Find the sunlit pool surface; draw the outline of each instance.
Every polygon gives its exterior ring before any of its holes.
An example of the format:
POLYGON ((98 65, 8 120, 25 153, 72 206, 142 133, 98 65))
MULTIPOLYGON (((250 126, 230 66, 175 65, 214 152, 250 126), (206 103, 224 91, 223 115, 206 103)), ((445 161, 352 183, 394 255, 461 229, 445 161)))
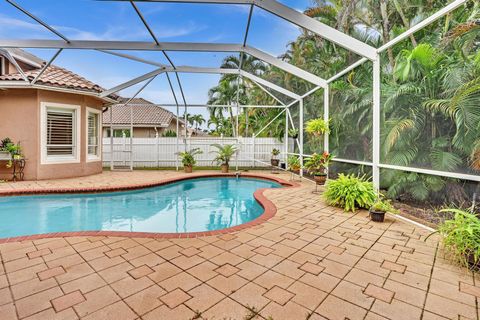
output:
POLYGON ((88 231, 120 231, 170 233, 196 232, 218 230, 243 224, 258 218, 264 211, 260 204, 254 199, 253 193, 260 188, 277 188, 282 186, 278 183, 265 180, 248 178, 198 178, 156 187, 123 192, 88 194, 56 194, 32 196, 22 196, 0 197, 0 238, 57 232, 88 231))

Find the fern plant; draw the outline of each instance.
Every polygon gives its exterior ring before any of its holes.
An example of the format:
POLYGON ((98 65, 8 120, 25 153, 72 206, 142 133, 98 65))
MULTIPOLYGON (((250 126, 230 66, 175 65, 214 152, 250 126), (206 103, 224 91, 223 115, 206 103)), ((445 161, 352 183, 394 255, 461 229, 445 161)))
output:
POLYGON ((446 252, 450 255, 452 259, 458 262, 462 265, 468 268, 477 268, 480 264, 480 221, 476 215, 470 212, 458 209, 444 209, 439 212, 450 212, 455 214, 453 220, 447 220, 439 226, 438 231, 443 238, 443 242, 446 252))
POLYGON ((328 181, 326 185, 326 190, 323 195, 329 205, 337 206, 343 208, 346 212, 350 211, 355 212, 357 208, 369 209, 375 202, 377 197, 373 184, 364 177, 358 177, 354 175, 349 175, 339 174, 337 179, 328 181))

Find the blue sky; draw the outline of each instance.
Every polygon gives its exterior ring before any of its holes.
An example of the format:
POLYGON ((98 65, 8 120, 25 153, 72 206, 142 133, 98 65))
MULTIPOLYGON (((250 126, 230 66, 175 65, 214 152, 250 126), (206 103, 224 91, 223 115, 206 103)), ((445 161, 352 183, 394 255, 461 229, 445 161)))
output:
MULTIPOLYGON (((18 4, 30 11, 71 39, 151 41, 150 36, 128 2, 106 2, 90 0, 17 0, 18 4)), ((137 4, 160 41, 173 42, 197 42, 242 43, 248 16, 249 6, 239 5, 212 5, 165 3, 139 3, 137 4)), ((153 67, 95 51, 73 50, 64 50, 54 63, 79 74, 107 88, 117 85, 154 69, 153 67)), ((278 56, 284 52, 287 44, 298 36, 299 32, 297 27, 258 8, 254 9, 248 44, 278 56)), ((0 1, 0 38, 45 39, 53 39, 57 37, 4 1, 0 1)), ((207 102, 207 90, 218 82, 219 75, 180 74, 188 104, 199 104, 207 102)), ((220 53, 202 53, 168 52, 175 65, 218 66, 228 54, 220 53)), ((142 92, 142 96, 156 103, 174 103, 165 75, 160 75, 142 92)), ((160 52, 127 52, 144 58, 167 63, 160 52)), ((310 0, 282 0, 281 2, 298 10, 303 10, 309 6, 310 0)), ((54 54, 54 50, 29 50, 33 53, 47 60, 54 54)), ((125 96, 131 95, 138 90, 140 84, 120 93, 125 96)), ((197 114, 202 110, 196 109, 197 114)))

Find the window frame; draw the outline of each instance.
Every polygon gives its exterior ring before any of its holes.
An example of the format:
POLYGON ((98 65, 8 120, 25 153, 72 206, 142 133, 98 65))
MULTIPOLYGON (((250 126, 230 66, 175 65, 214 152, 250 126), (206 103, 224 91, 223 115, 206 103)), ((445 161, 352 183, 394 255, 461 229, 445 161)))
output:
POLYGON ((5 57, 1 56, 0 57, 0 76, 6 75, 6 61, 5 57))
POLYGON ((94 108, 86 107, 85 128, 86 134, 85 132, 86 162, 93 162, 102 160, 102 146, 103 142, 102 135, 102 114, 101 110, 95 109, 94 108), (97 129, 97 154, 95 155, 89 153, 89 134, 88 130, 89 128, 88 118, 90 114, 95 114, 98 116, 97 129))
POLYGON ((80 163, 81 151, 81 106, 68 104, 47 102, 41 102, 41 114, 40 125, 41 143, 40 147, 41 153, 41 164, 61 164, 80 163), (72 132, 74 144, 73 149, 75 153, 71 156, 52 156, 47 154, 47 112, 50 110, 56 110, 61 111, 74 112, 74 120, 73 126, 74 132, 72 132))

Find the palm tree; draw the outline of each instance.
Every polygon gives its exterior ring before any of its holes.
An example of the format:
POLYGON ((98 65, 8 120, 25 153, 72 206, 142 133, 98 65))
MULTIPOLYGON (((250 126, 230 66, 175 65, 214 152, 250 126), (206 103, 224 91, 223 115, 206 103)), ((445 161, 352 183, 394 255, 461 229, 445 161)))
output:
POLYGON ((197 114, 190 117, 191 121, 192 119, 193 124, 191 124, 195 126, 195 132, 197 132, 200 125, 201 126, 204 122, 205 124, 205 120, 202 114, 197 114))

